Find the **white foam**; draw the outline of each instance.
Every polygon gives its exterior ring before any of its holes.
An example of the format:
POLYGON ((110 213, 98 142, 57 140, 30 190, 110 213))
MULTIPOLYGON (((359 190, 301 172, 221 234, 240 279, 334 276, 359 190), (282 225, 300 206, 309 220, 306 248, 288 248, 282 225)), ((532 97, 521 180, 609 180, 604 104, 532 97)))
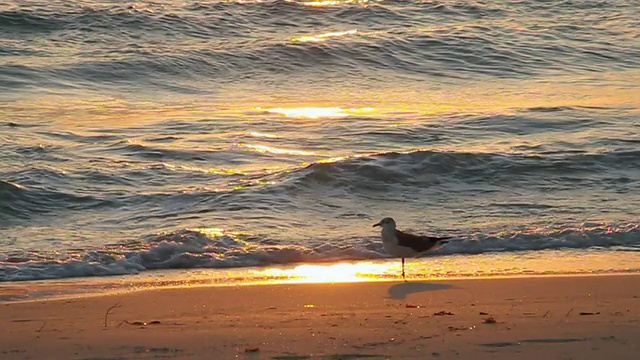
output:
MULTIPOLYGON (((247 241, 227 235, 207 235, 196 231, 185 230, 155 237, 143 249, 122 251, 119 246, 104 250, 89 250, 79 255, 67 255, 63 258, 53 258, 53 254, 37 253, 37 258, 52 257, 52 260, 26 260, 34 256, 32 250, 20 256, 0 254, 0 281, 11 281, 133 274, 149 270, 187 268, 219 268, 261 266, 281 264, 328 262, 346 260, 380 259, 387 257, 377 236, 354 240, 349 244, 331 242, 309 246, 290 244, 273 245, 273 240, 264 243, 247 241), (28 261, 17 262, 10 259, 23 259, 28 261)), ((600 224, 585 224, 591 226, 553 230, 488 234, 472 234, 455 238, 443 247, 426 255, 479 254, 493 252, 511 252, 569 248, 574 249, 605 249, 609 251, 640 251, 640 227, 636 225, 618 226, 614 227, 600 224)))

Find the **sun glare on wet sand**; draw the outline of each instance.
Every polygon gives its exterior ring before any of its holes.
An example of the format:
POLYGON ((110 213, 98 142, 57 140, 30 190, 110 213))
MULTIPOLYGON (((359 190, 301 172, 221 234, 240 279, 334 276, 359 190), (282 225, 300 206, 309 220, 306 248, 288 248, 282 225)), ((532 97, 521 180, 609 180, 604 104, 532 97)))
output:
POLYGON ((396 263, 379 263, 363 262, 361 263, 342 263, 327 265, 308 265, 310 264, 299 265, 290 269, 282 269, 272 268, 263 270, 259 272, 262 276, 269 278, 288 278, 287 282, 302 283, 322 283, 355 282, 379 281, 398 268, 396 263))

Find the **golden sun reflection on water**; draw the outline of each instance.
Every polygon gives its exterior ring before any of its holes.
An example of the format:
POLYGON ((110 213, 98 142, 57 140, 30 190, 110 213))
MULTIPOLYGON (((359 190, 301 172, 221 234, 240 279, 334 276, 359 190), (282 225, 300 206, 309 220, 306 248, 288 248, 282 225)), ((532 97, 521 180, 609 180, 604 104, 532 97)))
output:
POLYGON ((253 144, 241 144, 240 147, 247 148, 260 153, 283 154, 292 155, 311 156, 316 154, 310 151, 290 149, 281 148, 273 147, 265 145, 253 144))
POLYGON ((324 7, 340 5, 351 4, 361 4, 365 5, 370 1, 366 0, 321 0, 317 1, 308 1, 302 2, 302 5, 312 7, 324 7))
POLYGON ((399 265, 393 262, 380 263, 362 262, 360 263, 341 263, 326 265, 300 265, 290 269, 283 269, 271 268, 259 271, 259 275, 271 278, 288 278, 290 281, 298 283, 321 283, 344 282, 354 282, 377 281, 396 270, 399 265))
POLYGON ((208 236, 211 237, 216 237, 223 236, 225 233, 223 229, 219 228, 194 228, 192 230, 208 236))
POLYGON ((241 241, 246 244, 246 242, 237 238, 239 236, 245 234, 237 231, 231 231, 225 230, 221 228, 193 228, 188 230, 197 232, 207 236, 211 238, 220 237, 225 235, 229 236, 233 238, 237 241, 241 241))
MULTIPOLYGON (((246 99, 248 90, 242 87, 231 88, 223 101, 213 101, 207 97, 175 96, 168 102, 143 92, 136 97, 117 97, 85 94, 80 91, 75 91, 65 95, 45 94, 26 94, 0 108, 0 116, 13 119, 17 122, 41 122, 46 119, 55 125, 79 131, 102 126, 107 123, 109 127, 137 127, 169 121, 196 121, 213 118, 245 118, 249 121, 266 113, 300 119, 342 118, 365 114, 374 117, 383 117, 396 121, 411 121, 424 116, 440 116, 474 114, 507 114, 538 107, 602 107, 612 109, 622 109, 635 115, 640 112, 640 101, 637 88, 625 86, 629 78, 639 78, 640 69, 600 74, 596 77, 574 76, 554 77, 551 82, 535 79, 483 81, 472 82, 443 88, 405 84, 401 79, 387 83, 384 88, 361 89, 357 84, 343 86, 337 89, 330 87, 325 90, 311 91, 304 86, 295 87, 296 91, 258 87, 251 91, 251 101, 234 99, 246 99), (346 104, 371 106, 359 108, 340 107, 335 104, 346 104), (302 100, 298 100, 301 93, 306 94, 302 100)), ((260 137, 254 133, 247 136, 260 137)))
POLYGON ((277 138, 278 136, 273 134, 257 132, 258 131, 252 131, 247 134, 252 137, 267 138, 277 138))
POLYGON ((340 118, 367 113, 372 113, 376 109, 371 107, 355 108, 327 107, 295 107, 293 108, 271 108, 265 109, 261 108, 257 108, 258 111, 266 111, 267 113, 280 114, 287 117, 317 119, 320 118, 340 118))
POLYGON ((357 29, 351 29, 351 30, 335 32, 331 32, 315 35, 311 35, 292 38, 290 42, 321 42, 326 40, 330 38, 338 37, 357 33, 357 29))

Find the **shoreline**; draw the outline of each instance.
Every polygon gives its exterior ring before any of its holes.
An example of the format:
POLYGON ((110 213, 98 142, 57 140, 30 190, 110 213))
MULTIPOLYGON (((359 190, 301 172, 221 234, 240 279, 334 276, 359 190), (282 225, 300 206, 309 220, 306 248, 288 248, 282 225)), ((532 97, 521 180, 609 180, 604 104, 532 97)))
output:
MULTIPOLYGON (((35 282, 44 287, 58 288, 60 279, 17 282, 0 283, 0 306, 4 304, 23 303, 49 301, 60 301, 64 300, 121 295, 143 292, 182 289, 242 287, 314 285, 326 284, 330 285, 343 284, 386 283, 402 283, 401 279, 396 278, 374 277, 351 281, 309 281, 305 279, 271 279, 264 281, 242 281, 223 283, 210 283, 197 281, 178 284, 180 280, 170 281, 160 284, 141 281, 135 285, 130 285, 116 289, 101 289, 91 292, 72 292, 56 295, 35 295, 40 296, 28 299, 3 299, 4 291, 10 292, 20 287, 27 287, 35 282)), ((519 279, 598 277, 619 276, 640 276, 640 272, 630 271, 611 271, 613 272, 590 273, 528 274, 501 275, 503 274, 469 276, 463 275, 456 277, 431 277, 411 278, 408 283, 459 281, 519 279)), ((88 280, 89 283, 97 278, 89 277, 85 278, 61 279, 70 283, 63 286, 73 286, 76 281, 88 280)), ((110 277, 99 277, 99 283, 109 283, 110 277)), ((94 286, 99 286, 97 282, 94 286)))
POLYGON ((445 279, 408 282, 393 281, 348 283, 287 284, 251 286, 198 286, 178 288, 161 288, 91 297, 1 303, 0 323, 8 332, 0 341, 0 351, 6 359, 43 358, 76 359, 103 358, 117 359, 158 358, 268 358, 280 359, 433 358, 540 358, 564 358, 599 359, 611 356, 621 359, 634 359, 640 347, 637 343, 640 332, 640 274, 517 277, 480 279, 445 279))
MULTIPOLYGON (((116 292, 129 292, 157 288, 196 286, 247 286, 269 284, 368 282, 372 281, 385 282, 400 280, 400 259, 387 258, 370 260, 350 260, 334 262, 297 263, 268 266, 216 268, 161 269, 145 271, 134 274, 62 278, 58 279, 11 281, 0 282, 0 303, 30 300, 100 295, 116 292)), ((519 253, 516 261, 513 253, 488 253, 473 255, 455 255, 429 256, 407 260, 407 276, 410 281, 429 281, 437 279, 485 279, 519 277, 558 276, 585 276, 621 274, 640 274, 640 251, 579 251, 561 250, 519 253)))
MULTIPOLYGON (((238 287, 291 285, 320 284, 352 284, 401 282, 401 278, 397 276, 379 276, 367 274, 357 277, 348 277, 344 279, 331 278, 327 279, 301 276, 293 277, 208 279, 203 276, 193 279, 184 279, 182 271, 166 270, 159 270, 133 275, 125 275, 98 277, 85 277, 58 279, 8 282, 0 283, 0 304, 61 300, 108 296, 136 293, 140 292, 190 288, 215 288, 238 287)), ((640 271, 630 270, 613 270, 612 271, 586 272, 538 273, 468 275, 464 274, 453 276, 421 276, 407 277, 410 282, 426 282, 521 279, 580 277, 640 276, 640 271)), ((326 265, 310 265, 321 269, 326 265)), ((207 274, 218 270, 207 270, 207 274)))

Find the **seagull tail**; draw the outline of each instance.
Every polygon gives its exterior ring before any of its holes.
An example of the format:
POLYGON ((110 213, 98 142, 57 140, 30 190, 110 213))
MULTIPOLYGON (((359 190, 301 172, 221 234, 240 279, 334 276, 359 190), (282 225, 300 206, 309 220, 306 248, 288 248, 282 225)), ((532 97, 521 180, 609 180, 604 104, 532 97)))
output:
POLYGON ((438 244, 445 244, 449 242, 448 239, 452 239, 454 237, 450 236, 446 236, 444 237, 436 237, 432 238, 433 241, 438 244))

